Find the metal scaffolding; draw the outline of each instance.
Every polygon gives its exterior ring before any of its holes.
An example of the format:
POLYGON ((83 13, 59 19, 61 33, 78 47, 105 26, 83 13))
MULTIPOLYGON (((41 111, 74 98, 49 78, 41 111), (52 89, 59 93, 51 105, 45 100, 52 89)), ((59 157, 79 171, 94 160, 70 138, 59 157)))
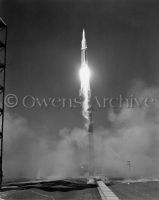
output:
POLYGON ((2 186, 3 174, 3 168, 2 164, 3 158, 3 141, 4 123, 4 109, 5 91, 5 80, 6 62, 6 53, 7 35, 7 26, 4 21, 0 18, 0 118, 1 122, 0 133, 0 190, 2 186))

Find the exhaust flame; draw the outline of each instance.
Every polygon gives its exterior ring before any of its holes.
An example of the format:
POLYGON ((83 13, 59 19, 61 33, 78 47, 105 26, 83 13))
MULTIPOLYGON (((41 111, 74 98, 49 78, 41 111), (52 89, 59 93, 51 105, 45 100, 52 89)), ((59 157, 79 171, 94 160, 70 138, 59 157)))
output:
POLYGON ((82 110, 82 114, 85 119, 89 121, 89 115, 90 99, 91 94, 90 87, 90 70, 87 63, 85 61, 81 66, 79 76, 80 74, 80 80, 81 84, 80 91, 80 95, 83 99, 82 110))

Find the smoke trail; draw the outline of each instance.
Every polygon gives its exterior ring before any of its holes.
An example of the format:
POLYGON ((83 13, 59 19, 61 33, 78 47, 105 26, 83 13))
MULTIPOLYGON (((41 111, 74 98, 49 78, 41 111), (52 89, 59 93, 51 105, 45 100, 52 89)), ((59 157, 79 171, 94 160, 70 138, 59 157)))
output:
MULTIPOLYGON (((91 95, 90 84, 90 71, 88 66, 85 62, 84 64, 82 64, 80 71, 80 80, 81 84, 80 91, 80 95, 83 99, 82 109, 82 113, 83 117, 87 120, 88 123, 89 121, 89 116, 90 100, 91 95)), ((87 123, 86 124, 87 126, 87 123)))

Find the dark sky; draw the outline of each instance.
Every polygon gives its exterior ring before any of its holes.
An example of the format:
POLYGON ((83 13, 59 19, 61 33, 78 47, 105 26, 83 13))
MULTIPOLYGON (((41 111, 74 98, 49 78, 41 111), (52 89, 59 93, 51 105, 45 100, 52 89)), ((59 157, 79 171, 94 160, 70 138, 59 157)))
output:
MULTIPOLYGON (((78 73, 80 65, 80 49, 82 30, 85 27, 88 46, 88 55, 89 63, 92 73, 92 93, 101 97, 112 97, 121 94, 127 94, 133 80, 141 80, 150 85, 158 84, 159 64, 159 1, 155 0, 107 0, 99 1, 51 0, 0 0, 0 10, 1 16, 8 25, 7 76, 6 84, 7 88, 6 93, 14 93, 21 99, 27 95, 32 95, 39 98, 50 97, 60 97, 67 98, 78 97, 80 84, 79 83, 78 73)), ((45 127, 55 132, 64 127, 83 126, 83 120, 79 109, 74 110, 70 109, 45 108, 41 109, 37 107, 33 109, 27 109, 20 105, 9 111, 20 115, 27 119, 29 124, 34 128, 45 127)), ((94 120, 95 126, 107 126, 107 109, 94 112, 94 120)))

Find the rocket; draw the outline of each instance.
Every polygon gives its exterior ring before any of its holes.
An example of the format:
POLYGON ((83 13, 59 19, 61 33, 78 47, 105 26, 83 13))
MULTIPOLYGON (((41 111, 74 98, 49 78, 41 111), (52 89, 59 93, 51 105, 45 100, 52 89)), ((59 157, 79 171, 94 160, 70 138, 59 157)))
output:
POLYGON ((85 30, 83 29, 82 37, 81 48, 81 66, 84 64, 88 64, 87 57, 87 45, 86 41, 85 30))

